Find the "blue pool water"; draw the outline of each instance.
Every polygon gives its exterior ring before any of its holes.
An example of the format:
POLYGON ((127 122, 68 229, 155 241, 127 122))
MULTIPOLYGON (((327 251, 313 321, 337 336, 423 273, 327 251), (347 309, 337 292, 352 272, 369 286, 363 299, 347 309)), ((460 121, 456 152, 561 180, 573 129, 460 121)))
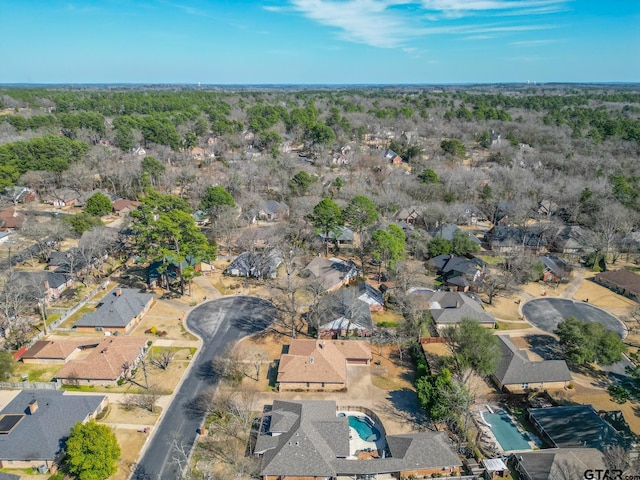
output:
POLYGON ((380 437, 380 432, 376 428, 369 425, 366 421, 354 416, 348 416, 349 425, 356 430, 359 436, 362 440, 372 442, 377 441, 380 437))
POLYGON ((484 413, 484 418, 491 426, 492 431, 504 451, 519 450, 530 450, 529 440, 527 436, 520 432, 509 416, 506 412, 501 411, 494 413, 484 413))

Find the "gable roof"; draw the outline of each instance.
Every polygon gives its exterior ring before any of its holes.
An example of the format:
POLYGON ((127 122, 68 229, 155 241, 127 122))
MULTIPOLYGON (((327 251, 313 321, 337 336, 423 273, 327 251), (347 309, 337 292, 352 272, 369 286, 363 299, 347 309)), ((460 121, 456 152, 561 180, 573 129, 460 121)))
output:
POLYGON ((260 475, 287 476, 316 476, 333 477, 345 475, 358 475, 390 473, 427 469, 459 467, 462 463, 444 432, 427 432, 399 435, 390 435, 386 437, 391 457, 368 461, 349 459, 349 426, 347 417, 336 417, 336 403, 332 401, 274 401, 272 411, 264 417, 262 428, 256 442, 255 452, 263 454, 260 475), (286 429, 282 429, 283 422, 286 429))
POLYGON ((112 203, 112 207, 115 212, 120 212, 126 209, 132 210, 136 208, 141 205, 141 202, 127 199, 117 199, 112 203))
POLYGON ((76 340, 50 340, 38 341, 22 355, 21 359, 40 359, 64 361, 80 346, 95 345, 99 343, 99 339, 78 339, 76 340))
POLYGON ((290 342, 288 353, 282 355, 279 362, 277 381, 293 383, 345 383, 347 379, 346 372, 347 359, 352 360, 371 360, 371 353, 369 342, 353 340, 317 340, 295 339, 290 342))
POLYGON ((97 310, 86 314, 75 323, 74 327, 126 327, 133 319, 141 314, 145 308, 153 298, 153 294, 142 293, 135 289, 115 287, 102 300, 97 310), (116 293, 120 290, 120 294, 116 293))
POLYGON ((335 258, 328 259, 323 257, 317 257, 313 259, 301 273, 302 278, 312 278, 318 282, 326 291, 330 290, 356 276, 358 271, 355 263, 349 260, 345 261, 335 258))
POLYGON ((21 227, 26 217, 24 213, 18 211, 12 207, 7 209, 0 212, 0 228, 15 229, 21 227))
POLYGON ((636 295, 640 295, 640 276, 628 270, 621 269, 623 270, 608 271, 599 273, 595 276, 596 281, 606 281, 607 283, 616 285, 616 287, 624 290, 628 293, 635 293, 636 295))
POLYGON ((67 273, 56 271, 16 271, 18 280, 22 282, 26 285, 35 287, 37 293, 45 293, 45 282, 48 284, 49 288, 56 289, 72 280, 72 277, 67 273))
POLYGON ((142 352, 146 344, 146 337, 125 337, 119 336, 102 339, 86 358, 79 360, 71 360, 55 374, 55 379, 77 379, 96 380, 115 381, 122 375, 124 364, 133 365, 142 352))
POLYGON ((479 303, 467 295, 459 292, 435 291, 437 292, 424 293, 418 294, 428 302, 428 307, 436 324, 440 325, 460 323, 463 318, 469 318, 477 321, 483 324, 495 324, 495 319, 489 314, 484 311, 479 303))
POLYGON ((569 276, 572 269, 568 263, 556 256, 550 255, 543 255, 537 257, 543 264, 546 269, 558 277, 562 279, 568 279, 569 276))
POLYGON ((267 215, 285 214, 289 211, 289 207, 287 204, 273 200, 267 200, 262 203, 260 213, 263 213, 267 215))
POLYGON ((526 357, 526 352, 518 349, 513 343, 508 335, 498 335, 500 351, 501 355, 498 361, 494 375, 501 385, 508 385, 528 383, 561 382, 571 381, 571 374, 564 360, 548 360, 533 362, 526 357))
POLYGON ((591 405, 574 405, 543 408, 533 408, 528 410, 530 418, 537 429, 543 431, 555 447, 584 447, 595 448, 603 452, 607 447, 617 445, 628 447, 627 443, 623 436, 608 423, 600 417, 591 405))
POLYGON ((21 421, 7 434, 0 435, 0 460, 33 461, 55 460, 61 449, 61 440, 68 436, 71 428, 78 422, 83 421, 97 410, 105 399, 105 395, 64 395, 64 391, 50 390, 23 390, 0 412, 0 416, 7 414, 25 414, 21 421), (33 414, 26 414, 29 404, 35 400, 39 406, 33 414))
POLYGON ((336 232, 329 232, 325 236, 325 232, 320 232, 319 235, 323 240, 328 241, 339 241, 337 242, 353 241, 354 237, 354 232, 349 228, 345 226, 338 227, 336 232))
POLYGON ((472 242, 480 246, 481 241, 474 235, 461 229, 455 224, 448 223, 444 224, 438 229, 437 234, 441 236, 444 240, 452 241, 455 234, 459 231, 465 233, 472 242))
POLYGON ((358 299, 359 293, 357 288, 346 287, 324 296, 320 299, 318 307, 319 313, 319 324, 321 329, 326 329, 337 330, 348 329, 352 331, 356 329, 364 329, 372 332, 373 324, 370 310, 368 304, 358 299))
POLYGON ((384 300, 382 292, 366 282, 362 282, 358 286, 350 288, 356 288, 359 294, 358 299, 359 300, 366 303, 370 306, 377 305, 384 306, 384 300))
POLYGON ((271 475, 319 476, 326 477, 335 476, 335 469, 332 463, 339 456, 349 456, 349 426, 347 417, 336 417, 336 406, 334 401, 277 401, 273 403, 272 415, 279 413, 284 417, 288 417, 291 427, 275 438, 275 442, 263 442, 265 435, 258 435, 255 450, 259 452, 268 447, 264 452, 260 475, 271 475))
POLYGON ((251 252, 247 251, 242 253, 232 261, 225 270, 225 274, 238 276, 260 278, 276 278, 278 268, 282 262, 282 255, 278 250, 273 249, 266 252, 251 252))
POLYGON ((516 455, 518 470, 526 472, 527 477, 531 480, 547 480, 553 478, 583 478, 585 470, 594 470, 599 469, 604 470, 606 467, 602 452, 592 448, 555 448, 525 452, 521 452, 516 455))

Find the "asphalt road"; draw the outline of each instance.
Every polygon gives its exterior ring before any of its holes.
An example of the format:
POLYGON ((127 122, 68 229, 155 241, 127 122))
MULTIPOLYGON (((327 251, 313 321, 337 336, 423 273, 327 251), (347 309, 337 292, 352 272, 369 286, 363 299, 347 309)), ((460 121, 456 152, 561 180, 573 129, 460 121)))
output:
POLYGON ((186 322, 189 329, 203 339, 203 346, 175 395, 150 441, 131 478, 137 480, 176 479, 180 478, 179 460, 184 460, 184 456, 177 448, 188 454, 193 446, 205 413, 198 404, 199 396, 208 388, 217 384, 218 380, 211 369, 211 360, 227 346, 246 336, 266 329, 272 322, 276 314, 274 306, 269 302, 260 298, 243 296, 233 296, 211 301, 196 308, 188 315, 186 322))
POLYGON ((617 333, 623 339, 627 333, 624 324, 614 316, 603 310, 588 303, 566 299, 558 298, 538 298, 527 302, 522 307, 522 313, 529 322, 536 327, 548 333, 553 333, 560 322, 565 319, 572 316, 587 322, 595 322, 603 324, 608 329, 617 333))

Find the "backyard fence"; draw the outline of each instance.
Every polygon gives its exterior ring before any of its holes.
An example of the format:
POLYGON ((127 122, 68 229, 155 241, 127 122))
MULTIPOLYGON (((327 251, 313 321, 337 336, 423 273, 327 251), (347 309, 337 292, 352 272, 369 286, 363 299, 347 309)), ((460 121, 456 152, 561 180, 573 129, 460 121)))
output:
POLYGON ((0 382, 0 390, 6 389, 11 390, 28 390, 39 389, 58 390, 59 386, 57 382, 0 382))

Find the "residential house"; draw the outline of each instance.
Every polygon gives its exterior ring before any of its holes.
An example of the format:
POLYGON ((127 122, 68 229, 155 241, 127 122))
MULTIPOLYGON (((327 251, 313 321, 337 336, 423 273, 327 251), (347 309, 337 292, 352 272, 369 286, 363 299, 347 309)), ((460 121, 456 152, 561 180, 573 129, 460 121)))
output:
POLYGON ((74 283, 73 277, 69 274, 56 271, 15 271, 19 281, 32 291, 40 299, 45 299, 46 302, 59 298, 62 293, 67 289, 72 287, 74 283))
POLYGON ((358 294, 357 299, 367 304, 371 312, 380 312, 384 310, 384 300, 382 292, 366 282, 363 282, 358 285, 350 288, 357 289, 358 294))
POLYGON ((116 385, 117 381, 130 373, 137 365, 140 360, 146 353, 148 340, 144 337, 134 337, 111 336, 103 338, 95 347, 90 349, 90 353, 85 357, 68 361, 53 377, 62 384, 77 385, 89 385, 112 386, 116 385))
POLYGON ((417 221, 421 216, 420 208, 415 206, 411 206, 409 207, 405 207, 401 209, 394 215, 394 219, 398 222, 404 222, 408 225, 415 225, 417 221))
POLYGON ((8 242, 12 237, 12 233, 10 232, 0 231, 0 244, 8 242))
POLYGON ((273 200, 265 200, 257 211, 257 217, 262 220, 271 221, 278 221, 285 220, 289 215, 289 207, 287 204, 273 200))
POLYGON ((12 203, 14 204, 31 202, 36 200, 36 192, 30 188, 25 186, 19 186, 7 186, 2 193, 2 196, 12 203))
POLYGON ((518 349, 513 343, 508 335, 498 335, 500 355, 493 377, 499 388, 512 393, 521 393, 533 390, 541 390, 564 389, 572 379, 571 374, 564 360, 529 361, 526 351, 518 349))
POLYGON ((574 448, 578 447, 595 448, 604 453, 608 447, 619 446, 628 449, 631 443, 625 437, 603 418, 596 411, 591 405, 574 405, 570 406, 564 406, 541 408, 533 408, 528 410, 528 418, 541 438, 553 448, 574 448))
POLYGON ((481 259, 473 257, 471 258, 457 256, 453 254, 442 254, 427 260, 426 265, 429 270, 434 271, 439 275, 438 280, 454 291, 466 292, 471 291, 476 291, 483 276, 485 263, 481 259))
POLYGON ((75 330, 84 332, 91 331, 107 331, 128 334, 139 323, 155 302, 154 294, 142 293, 136 289, 117 287, 112 290, 102 299, 95 312, 88 313, 79 319, 73 327, 75 330))
POLYGON ((54 207, 59 208, 70 207, 75 205, 79 202, 80 198, 80 193, 76 191, 71 189, 66 188, 57 190, 51 194, 43 197, 43 202, 47 204, 53 205, 54 207))
POLYGON ((384 158, 394 165, 398 165, 403 163, 402 157, 397 154, 397 153, 390 149, 386 149, 383 153, 384 158))
POLYGON ((542 263, 544 267, 542 280, 546 282, 563 283, 568 282, 572 269, 572 268, 569 264, 559 257, 547 254, 545 255, 538 256, 538 258, 542 263))
POLYGON ((317 307, 318 315, 317 325, 321 337, 347 337, 351 336, 366 337, 371 336, 373 329, 373 324, 369 304, 357 298, 362 294, 358 288, 346 287, 322 297, 319 302, 317 307))
POLYGON ((488 220, 488 216, 483 212, 476 206, 472 204, 462 204, 452 208, 455 213, 455 220, 454 220, 457 225, 474 225, 480 222, 484 222, 488 220))
POLYGON ((52 272, 74 275, 85 273, 94 264, 95 258, 91 259, 91 263, 88 263, 86 258, 78 248, 73 247, 66 251, 61 252, 55 251, 50 253, 47 262, 47 269, 52 272))
POLYGON ((176 281, 179 277, 180 268, 184 269, 188 267, 192 267, 197 272, 204 274, 209 274, 213 272, 215 268, 210 261, 201 259, 187 254, 186 257, 179 262, 175 260, 172 256, 168 256, 164 261, 158 261, 151 263, 147 269, 147 283, 150 288, 155 288, 158 284, 159 279, 163 288, 167 287, 163 281, 168 278, 169 283, 176 281))
POLYGON ((557 204, 549 199, 538 202, 538 208, 537 213, 542 216, 550 216, 555 215, 559 208, 557 204))
POLYGON ((628 270, 617 270, 599 273, 594 277, 594 281, 613 290, 619 294, 630 298, 640 303, 640 276, 628 270))
POLYGON ((535 225, 526 227, 520 226, 496 225, 485 233, 485 241, 491 250, 501 253, 508 253, 518 251, 529 250, 538 253, 543 253, 547 250, 549 232, 543 226, 535 225))
POLYGON ((464 293, 458 292, 437 291, 433 292, 418 292, 412 294, 412 301, 418 308, 429 311, 439 331, 449 326, 458 324, 465 318, 474 319, 487 328, 494 328, 496 321, 491 315, 485 312, 479 302, 464 293))
POLYGON ((372 357, 369 342, 352 340, 296 340, 291 341, 286 354, 282 354, 278 366, 277 381, 280 391, 296 391, 300 390, 321 391, 339 391, 347 388, 347 365, 368 365, 372 357))
POLYGON ((89 348, 95 348, 101 339, 92 338, 94 339, 76 339, 54 340, 44 340, 38 341, 25 352, 19 359, 26 364, 65 364, 75 355, 89 348))
MULTIPOLYGON (((349 419, 345 416, 338 416, 335 401, 283 401, 275 400, 271 410, 262 416, 254 449, 254 455, 261 458, 260 473, 262 480, 275 480, 300 479, 315 480, 344 477, 361 479, 385 478, 452 476, 460 472, 462 463, 445 432, 427 432, 399 435, 388 435, 380 442, 380 448, 375 450, 376 459, 358 460, 357 440, 350 438, 359 434, 349 426, 349 419)), ((381 424, 376 423, 376 429, 384 430, 381 424)))
POLYGON ((138 156, 144 156, 147 154, 146 150, 142 147, 138 146, 140 147, 135 147, 131 149, 131 153, 138 156))
POLYGON ((282 255, 278 250, 273 249, 266 252, 253 252, 247 251, 242 253, 231 262, 224 272, 226 274, 232 276, 251 277, 264 279, 269 278, 271 279, 276 278, 279 266, 282 264, 282 255))
POLYGON ((329 243, 333 243, 336 247, 350 247, 354 245, 354 232, 346 226, 339 226, 337 232, 329 232, 325 236, 324 232, 319 233, 319 236, 323 242, 329 243))
POLYGON ((449 223, 441 225, 433 234, 434 237, 439 236, 448 241, 452 241, 457 232, 462 232, 473 244, 477 245, 478 249, 480 248, 481 242, 479 238, 470 232, 466 232, 458 227, 457 225, 449 223))
POLYGON ((582 227, 574 225, 570 225, 559 228, 555 233, 551 249, 552 251, 568 255, 580 255, 586 253, 590 250, 588 238, 590 233, 582 227))
POLYGON ((132 211, 137 209, 141 204, 141 202, 127 199, 118 199, 112 202, 112 208, 114 213, 119 216, 124 217, 128 216, 132 211))
POLYGON ((518 473, 521 480, 577 479, 587 478, 587 472, 593 472, 593 478, 605 478, 596 476, 608 471, 602 451, 592 448, 553 448, 516 453, 511 455, 508 462, 518 473))
POLYGON ((337 258, 327 258, 319 256, 313 259, 300 274, 302 278, 306 279, 308 283, 314 283, 319 285, 324 291, 329 292, 333 291, 348 283, 357 276, 358 270, 354 262, 350 260, 341 260, 337 258))
POLYGON ((107 404, 107 397, 103 395, 65 395, 64 391, 50 390, 22 390, 0 413, 0 468, 22 469, 41 468, 45 472, 49 470, 54 471, 64 456, 63 442, 69 435, 71 429, 77 422, 85 422, 95 417, 107 404))
POLYGON ((26 218, 25 214, 17 210, 13 207, 7 209, 0 212, 0 230, 7 231, 16 230, 21 228, 26 218))

